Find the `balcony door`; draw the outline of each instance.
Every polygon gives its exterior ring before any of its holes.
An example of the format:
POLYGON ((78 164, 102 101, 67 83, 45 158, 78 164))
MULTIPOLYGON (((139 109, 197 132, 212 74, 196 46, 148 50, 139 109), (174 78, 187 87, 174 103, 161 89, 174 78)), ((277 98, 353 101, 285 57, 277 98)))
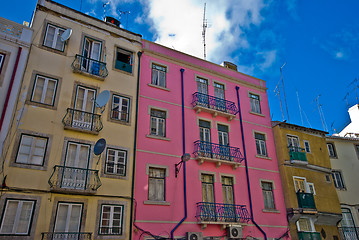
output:
POLYGON ((219 146, 219 154, 221 159, 231 160, 230 159, 230 150, 229 143, 228 130, 228 126, 218 124, 218 128, 219 146))
POLYGON ((79 128, 91 130, 91 126, 93 125, 94 109, 94 105, 96 97, 96 90, 94 89, 88 88, 81 86, 77 86, 75 99, 74 106, 73 119, 72 123, 73 127, 77 127, 79 128))
POLYGON ((54 229, 54 234, 53 238, 56 239, 71 240, 75 240, 80 239, 79 233, 80 231, 80 227, 82 211, 82 204, 66 203, 58 203, 58 205, 54 229))
POLYGON ((203 174, 201 175, 202 189, 202 199, 203 203, 202 216, 205 221, 213 221, 217 218, 216 214, 216 210, 214 194, 214 176, 209 174, 203 174))
POLYGON ((88 170, 89 168, 89 163, 90 145, 72 142, 69 141, 67 145, 67 150, 66 157, 64 165, 62 179, 62 183, 61 187, 63 188, 80 189, 84 190, 88 184, 89 178, 90 178, 90 174, 88 170))
POLYGON ((205 107, 209 107, 208 90, 208 80, 201 78, 197 77, 196 82, 197 80, 197 84, 198 100, 198 104, 205 107))
POLYGON ((288 143, 288 147, 293 151, 298 151, 298 149, 300 146, 299 142, 299 138, 295 136, 289 136, 288 134, 287 139, 288 143))
POLYGON ((215 94, 216 100, 215 98, 215 103, 217 110, 224 111, 226 111, 225 96, 225 90, 224 85, 216 83, 213 83, 214 87, 215 94))
POLYGON ((306 185, 306 179, 304 178, 300 178, 296 177, 294 178, 295 188, 296 192, 300 192, 305 193, 307 192, 306 187, 307 183, 306 185))
POLYGON ((199 121, 199 125, 200 143, 200 147, 199 151, 203 156, 210 157, 212 156, 211 139, 211 130, 210 132, 211 123, 206 121, 200 120, 199 121))
POLYGON ((99 41, 94 40, 89 38, 85 38, 84 41, 83 51, 82 56, 83 54, 82 65, 82 70, 88 72, 94 73, 94 74, 99 72, 100 65, 98 61, 100 60, 102 43, 99 41))
POLYGON ((221 182, 222 182, 223 201, 224 205, 223 217, 226 221, 235 222, 236 220, 236 211, 234 199, 233 182, 233 178, 231 177, 222 176, 221 182))
POLYGON ((355 240, 359 238, 358 234, 356 230, 355 224, 351 213, 350 209, 346 208, 342 208, 342 217, 343 217, 340 223, 343 237, 346 240, 355 240))

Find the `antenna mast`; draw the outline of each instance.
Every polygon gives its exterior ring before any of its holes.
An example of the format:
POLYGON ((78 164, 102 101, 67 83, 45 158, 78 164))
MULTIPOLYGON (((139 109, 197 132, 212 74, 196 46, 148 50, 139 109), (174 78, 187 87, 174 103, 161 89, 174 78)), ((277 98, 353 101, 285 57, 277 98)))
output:
POLYGON ((324 118, 324 113, 323 113, 321 105, 319 103, 319 97, 321 96, 320 94, 313 100, 316 101, 318 109, 320 116, 324 131, 328 131, 326 125, 325 116, 324 118))
POLYGON ((208 26, 208 22, 206 18, 205 19, 206 7, 206 3, 204 3, 204 10, 203 19, 202 30, 202 34, 204 49, 204 60, 206 60, 206 44, 205 40, 206 30, 208 26))
POLYGON ((279 98, 280 104, 282 116, 283 122, 285 119, 284 117, 282 103, 280 93, 280 89, 279 85, 280 83, 279 81, 274 91, 277 96, 278 94, 279 98))
POLYGON ((283 78, 282 69, 286 64, 286 62, 285 62, 280 69, 281 76, 281 80, 283 89, 283 93, 285 102, 286 109, 288 120, 289 123, 289 116, 288 107, 285 94, 285 90, 283 78))

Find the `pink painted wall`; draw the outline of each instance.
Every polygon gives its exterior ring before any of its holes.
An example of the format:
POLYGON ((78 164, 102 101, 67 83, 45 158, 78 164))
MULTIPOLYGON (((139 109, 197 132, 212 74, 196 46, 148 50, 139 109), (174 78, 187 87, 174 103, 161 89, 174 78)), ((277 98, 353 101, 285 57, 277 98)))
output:
MULTIPOLYGON (((221 116, 214 117, 210 114, 202 112, 198 114, 192 109, 192 94, 197 91, 197 85, 195 79, 196 74, 210 79, 209 89, 209 95, 214 96, 213 79, 226 84, 225 96, 227 100, 234 102, 238 108, 235 86, 240 86, 240 100, 249 170, 253 207, 254 218, 270 238, 280 237, 287 229, 286 212, 282 191, 282 187, 278 168, 270 119, 269 107, 266 92, 250 88, 238 82, 226 80, 235 78, 257 86, 266 86, 263 81, 200 59, 161 46, 144 40, 143 44, 144 52, 141 63, 137 156, 136 161, 135 197, 137 203, 135 224, 142 229, 150 232, 155 235, 170 236, 170 232, 184 216, 183 183, 183 167, 175 179, 175 164, 179 162, 182 154, 181 83, 180 68, 185 69, 184 75, 185 132, 186 136, 185 149, 193 158, 194 146, 194 142, 199 139, 199 128, 197 124, 198 117, 212 121, 211 138, 213 143, 218 143, 218 133, 216 127, 216 122, 230 124, 229 145, 235 147, 239 147, 243 151, 239 115, 231 121, 221 116), (143 204, 147 200, 148 178, 145 168, 147 164, 167 166, 169 170, 166 180, 166 191, 165 200, 171 205, 155 205, 143 204), (150 118, 149 111, 150 105, 168 110, 168 117, 166 121, 166 136, 169 140, 154 139, 146 136, 150 133, 150 118), (275 186, 274 193, 275 202, 278 213, 269 213, 261 211, 264 207, 260 179, 273 181, 275 186), (148 85, 151 81, 151 61, 167 66, 166 86, 170 91, 152 87, 148 85), (267 134, 266 146, 270 160, 256 157, 256 149, 253 131, 255 130, 267 134), (261 96, 261 108, 264 116, 250 114, 249 90, 261 96), (227 75, 226 79, 221 78, 216 72, 227 75), (166 58, 166 56, 177 59, 175 60, 166 58)), ((235 197, 235 204, 246 205, 249 213, 249 201, 244 163, 234 171, 231 166, 221 165, 218 169, 215 164, 206 162, 200 165, 193 159, 186 163, 187 177, 187 194, 188 216, 184 223, 174 232, 174 237, 183 237, 188 232, 203 232, 203 236, 220 236, 225 235, 225 230, 221 230, 221 224, 208 225, 204 230, 196 221, 196 202, 202 202, 202 191, 200 177, 200 171, 206 171, 215 172, 216 180, 214 186, 216 203, 223 203, 222 188, 219 174, 235 175, 234 193, 235 197)), ((264 237, 251 221, 243 227, 244 236, 264 237)), ((135 231, 132 239, 140 239, 142 231, 135 231)))

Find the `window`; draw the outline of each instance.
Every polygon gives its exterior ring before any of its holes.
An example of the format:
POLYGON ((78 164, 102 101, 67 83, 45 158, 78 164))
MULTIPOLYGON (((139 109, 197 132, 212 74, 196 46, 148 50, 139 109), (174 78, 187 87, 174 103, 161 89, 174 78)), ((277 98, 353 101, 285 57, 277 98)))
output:
POLYGON ((333 143, 327 143, 328 153, 329 153, 329 157, 335 158, 337 157, 334 145, 333 143))
POLYGON ((273 192, 273 184, 270 182, 261 182, 262 192, 263 193, 264 207, 266 209, 275 209, 274 197, 273 192))
POLYGON ((222 145, 228 146, 229 145, 228 132, 228 126, 218 124, 218 130, 219 144, 222 145))
POLYGON ((214 176, 210 174, 201 174, 202 190, 202 201, 206 203, 213 203, 215 202, 214 195, 214 176))
POLYGON ((95 75, 100 75, 100 70, 101 66, 99 62, 101 57, 102 42, 88 37, 84 37, 83 47, 81 61, 81 70, 95 75))
POLYGON ((313 183, 309 183, 308 181, 307 185, 308 183, 309 192, 313 194, 314 195, 316 195, 315 188, 314 189, 314 184, 313 183))
POLYGON ((205 79, 198 77, 196 78, 197 84, 197 90, 199 93, 206 94, 207 96, 208 92, 208 81, 205 79))
POLYGON ((2 220, 0 230, 0 234, 28 235, 31 228, 31 222, 33 215, 35 205, 35 201, 26 200, 6 199, 4 206, 4 211, 2 216, 2 220))
POLYGON ((359 159, 359 145, 355 145, 356 152, 359 159))
MULTIPOLYGON (((63 203, 58 203, 57 210, 57 212, 55 222, 54 232, 65 233, 76 233, 80 232, 80 228, 82 211, 82 204, 74 203, 67 203, 61 202, 63 203)), ((65 237, 66 239, 66 234, 65 237)))
POLYGON ((340 171, 334 171, 333 169, 332 173, 332 177, 334 182, 335 187, 339 189, 345 189, 345 186, 343 180, 342 175, 340 171))
POLYGON ((121 205, 102 205, 101 212, 101 218, 100 223, 99 234, 104 235, 122 235, 123 210, 124 207, 121 205))
POLYGON ((64 33, 65 29, 55 26, 51 24, 47 24, 47 26, 44 40, 43 45, 47 47, 55 49, 60 51, 64 51, 65 42, 61 41, 61 35, 64 33))
POLYGON ((110 148, 107 148, 107 156, 106 160, 105 173, 112 174, 114 174, 122 176, 126 176, 126 171, 127 151, 110 148))
POLYGON ((221 180, 222 184, 223 198, 223 203, 226 204, 234 204, 234 200, 233 183, 233 179, 232 177, 222 176, 221 180))
POLYGON ((156 64, 152 64, 152 79, 151 83, 158 86, 166 88, 166 72, 167 68, 156 64))
POLYGON ((54 105, 55 96, 57 87, 57 82, 59 82, 55 79, 44 77, 45 76, 36 75, 31 97, 31 101, 34 102, 40 103, 52 106, 54 105))
POLYGON ((116 57, 115 64, 115 68, 129 73, 132 73, 132 64, 133 66, 132 52, 119 48, 117 48, 116 51, 116 57))
POLYGON ((206 121, 200 120, 199 121, 199 126, 200 140, 206 142, 211 142, 211 135, 210 131, 211 123, 206 121))
POLYGON ((267 152, 265 140, 265 136, 264 134, 256 133, 255 134, 255 138, 257 153, 257 155, 263 156, 267 156, 267 152))
POLYGON ((340 223, 341 223, 341 227, 355 227, 355 225, 350 209, 346 208, 342 208, 341 211, 342 209, 342 219, 340 223))
POLYGON ((300 146, 299 142, 299 138, 295 136, 292 136, 288 135, 287 137, 288 147, 294 148, 293 150, 299 149, 297 148, 300 146))
POLYGON ((261 114, 260 100, 260 96, 258 95, 254 95, 256 94, 249 93, 251 109, 252 112, 256 113, 261 114))
POLYGON ((311 151, 309 141, 304 140, 303 142, 304 142, 305 151, 308 153, 312 152, 311 151))
POLYGON ((151 130, 150 134, 162 137, 165 137, 166 135, 165 129, 166 125, 166 113, 167 112, 154 109, 151 109, 151 113, 150 111, 151 117, 151 130))
POLYGON ((28 164, 33 165, 38 165, 42 166, 44 162, 45 154, 47 146, 47 143, 48 139, 43 137, 33 136, 25 134, 21 134, 21 138, 17 155, 15 162, 16 163, 28 164))
POLYGON ((309 218, 300 218, 297 222, 297 228, 299 232, 313 232, 314 228, 315 229, 312 222, 309 218))
POLYGON ((5 54, 1 54, 0 52, 0 72, 1 74, 4 63, 5 58, 5 54))
POLYGON ((157 201, 165 201, 165 181, 166 171, 165 169, 149 167, 149 174, 148 193, 148 200, 157 201))
POLYGON ((112 99, 111 118, 117 120, 119 120, 125 122, 129 122, 129 117, 130 103, 130 99, 128 98, 117 95, 113 95, 112 99))
POLYGON ((330 183, 331 182, 331 178, 329 174, 326 174, 325 176, 326 182, 330 183))
POLYGON ((298 192, 306 193, 307 191, 307 185, 306 178, 300 177, 293 177, 294 180, 295 190, 298 194, 298 192))
POLYGON ((215 96, 216 98, 225 99, 225 88, 223 84, 220 84, 215 82, 213 83, 215 94, 215 96))

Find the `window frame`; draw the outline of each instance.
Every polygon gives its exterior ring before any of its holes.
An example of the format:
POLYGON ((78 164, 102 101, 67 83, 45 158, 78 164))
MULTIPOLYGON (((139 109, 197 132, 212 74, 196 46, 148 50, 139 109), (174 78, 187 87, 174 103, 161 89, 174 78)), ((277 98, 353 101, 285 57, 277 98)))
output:
POLYGON ((100 236, 122 236, 124 231, 123 232, 124 220, 124 214, 125 206, 120 204, 112 204, 102 203, 101 206, 101 210, 100 214, 98 230, 97 234, 100 236), (121 216, 120 233, 116 234, 111 233, 107 234, 105 233, 101 233, 102 224, 103 216, 103 209, 105 206, 109 206, 111 207, 110 214, 111 215, 109 221, 113 222, 113 218, 114 212, 111 210, 116 207, 121 207, 121 216), (112 221, 111 221, 111 217, 112 217, 112 221), (112 211, 112 215, 111 213, 112 211))
POLYGON ((330 142, 327 142, 327 146, 328 154, 330 158, 337 158, 337 154, 334 143, 330 142), (334 153, 331 153, 331 149, 333 152, 334 153))
POLYGON ((52 232, 55 232, 56 225, 58 217, 59 210, 59 206, 60 204, 64 204, 71 205, 71 209, 72 207, 72 205, 81 205, 81 210, 79 218, 79 228, 78 232, 81 232, 81 230, 83 227, 83 219, 85 215, 86 217, 86 211, 85 207, 86 207, 84 203, 83 202, 79 202, 61 201, 56 201, 56 206, 55 213, 53 217, 54 217, 53 219, 52 232))
MULTIPOLYGON (((233 199, 233 203, 231 204, 235 204, 235 200, 234 187, 234 177, 232 176, 221 175, 220 177, 222 186, 223 200, 223 204, 225 200, 224 195, 225 195, 225 191, 227 188, 231 188, 231 192, 233 199), (225 183, 224 179, 231 179, 231 184, 225 184, 224 181, 225 183)), ((226 197, 227 195, 227 190, 226 192, 226 197)))
POLYGON ((354 144, 355 150, 358 158, 359 160, 359 144, 354 144))
POLYGON ((167 111, 160 109, 154 108, 150 108, 150 135, 162 138, 166 138, 166 125, 167 111), (152 111, 156 111, 164 113, 165 116, 163 118, 161 117, 156 116, 152 115, 152 111), (158 134, 160 133, 159 129, 160 127, 160 123, 161 119, 163 122, 163 127, 162 132, 163 130, 163 135, 158 134), (155 129, 155 132, 152 131, 152 121, 155 120, 155 124, 157 126, 153 129, 155 129))
POLYGON ((57 90, 58 86, 58 79, 53 78, 44 76, 45 75, 36 74, 35 77, 31 93, 30 100, 31 102, 35 103, 52 107, 54 107, 55 103, 57 90), (48 83, 51 79, 51 81, 55 81, 55 85, 53 94, 52 99, 52 103, 50 104, 44 103, 44 100, 42 98, 44 98, 44 95, 46 95, 48 88, 43 87, 42 94, 40 102, 36 101, 33 100, 37 83, 39 77, 41 77, 45 79, 45 81, 44 86, 48 86, 48 83))
POLYGON ((262 157, 268 157, 268 153, 266 144, 267 136, 265 133, 258 132, 254 132, 254 136, 256 147, 256 155, 262 157), (263 139, 258 139, 256 135, 258 135, 256 134, 261 135, 264 137, 264 141, 263 139), (263 154, 263 150, 262 148, 264 144, 264 153, 266 154, 263 154), (258 145, 259 147, 260 153, 258 153, 258 145))
POLYGON ((312 218, 308 217, 302 217, 298 219, 295 224, 296 224, 297 231, 300 232, 315 232, 315 228, 314 223, 312 218), (308 220, 308 224, 309 222, 308 226, 310 227, 310 231, 303 231, 300 227, 299 219, 304 219, 308 220))
POLYGON ((16 156, 14 160, 14 163, 20 165, 28 165, 40 167, 44 167, 47 151, 48 146, 49 138, 44 136, 34 135, 27 133, 20 133, 20 138, 17 150, 16 156), (45 139, 46 141, 45 146, 43 152, 42 160, 42 164, 27 163, 17 162, 19 156, 20 148, 21 150, 22 141, 24 136, 27 136, 32 137, 30 151, 29 158, 30 158, 35 154, 33 154, 35 146, 33 140, 39 138, 45 139))
POLYGON ((114 53, 113 68, 114 70, 129 74, 131 74, 132 75, 134 71, 133 72, 134 61, 135 59, 134 52, 130 50, 126 49, 121 46, 117 45, 115 45, 114 49, 114 53), (121 60, 117 60, 117 55, 119 51, 122 52, 123 55, 129 54, 130 56, 129 63, 120 61, 121 60), (118 68, 117 65, 118 64, 122 64, 120 63, 130 65, 131 67, 131 69, 126 70, 122 68, 118 68))
MULTIPOLYGON (((106 177, 110 176, 114 176, 122 178, 127 177, 128 154, 128 150, 114 147, 108 146, 106 148, 106 160, 105 160, 103 172, 106 177), (121 176, 121 174, 107 172, 108 153, 108 152, 109 150, 120 151, 125 152, 124 163, 124 172, 121 176)), ((115 167, 114 168, 115 170, 115 167)))
POLYGON ((54 50, 55 51, 63 53, 65 52, 66 41, 63 42, 62 50, 55 48, 56 46, 57 41, 56 39, 55 47, 51 47, 54 45, 54 41, 57 31, 57 35, 59 35, 59 31, 60 29, 64 31, 66 31, 66 28, 62 27, 50 22, 46 22, 46 27, 44 29, 44 34, 42 44, 43 47, 54 50), (49 46, 45 45, 46 39, 47 39, 48 27, 51 26, 55 28, 54 39, 52 41, 52 46, 49 46))
POLYGON ((167 66, 166 66, 152 62, 151 65, 151 85, 153 85, 162 88, 167 88, 167 66), (161 85, 160 76, 161 76, 160 73, 164 73, 164 79, 163 81, 164 85, 161 85), (154 82, 154 73, 158 74, 157 75, 157 79, 156 77, 158 83, 154 82), (158 69, 161 68, 163 69, 158 69), (155 68, 156 67, 158 68, 155 68))
POLYGON ((275 186, 273 181, 269 180, 260 180, 260 186, 262 190, 263 204, 263 210, 271 211, 275 211, 277 210, 275 201, 274 192, 275 186), (270 207, 272 206, 266 206, 266 202, 268 202, 268 199, 265 199, 265 196, 268 197, 268 194, 266 193, 270 193, 270 195, 271 199, 270 199, 273 204, 273 208, 270 207), (264 183, 269 183, 271 186, 271 190, 264 189, 263 184, 264 183))
MULTIPOLYGON (((109 111, 110 113, 110 119, 115 121, 118 122, 127 124, 130 123, 131 102, 132 102, 130 97, 121 95, 121 94, 112 93, 111 104, 111 111, 109 111), (113 116, 114 108, 114 100, 115 98, 119 98, 118 109, 122 109, 123 105, 123 99, 126 99, 127 101, 128 102, 126 116, 127 114, 126 120, 122 120, 118 118, 114 118, 113 116)), ((119 117, 122 113, 122 111, 118 111, 118 112, 119 117)))
POLYGON ((256 114, 262 114, 261 101, 261 96, 258 94, 252 92, 248 92, 248 95, 250 103, 250 112, 256 114))
POLYGON ((334 185, 336 189, 342 190, 346 190, 346 185, 345 185, 343 176, 342 171, 338 170, 332 170, 332 176, 334 185), (343 186, 338 186, 340 185, 337 183, 339 183, 343 186))
MULTIPOLYGON (((149 166, 148 169, 148 185, 147 200, 153 202, 166 202, 166 179, 167 173, 165 172, 169 171, 165 168, 154 166, 149 166), (150 199, 150 179, 161 179, 163 182, 163 199, 150 199), (152 169, 156 169, 164 172, 163 177, 156 177, 150 176, 150 170, 152 169)), ((155 196, 157 193, 157 191, 154 192, 156 192, 155 196)), ((157 182, 156 185, 157 187, 157 182)), ((157 188, 156 186, 156 188, 155 191, 157 188)))
POLYGON ((305 152, 307 153, 311 153, 311 151, 310 142, 307 140, 303 140, 305 152))
MULTIPOLYGON (((213 203, 217 202, 216 201, 215 192, 215 187, 214 183, 216 182, 216 178, 215 174, 206 172, 202 172, 200 175, 201 184, 202 196, 202 202, 204 202, 203 187, 204 186, 206 186, 206 196, 207 200, 209 196, 208 193, 208 187, 210 187, 212 191, 213 195, 213 203), (212 178, 212 182, 204 182, 202 177, 205 176, 203 175, 210 176, 212 178)), ((211 201, 210 203, 212 203, 211 201)))
POLYGON ((6 55, 5 53, 0 52, 0 56, 2 56, 0 60, 0 75, 2 72, 3 66, 5 65, 5 61, 6 55))

